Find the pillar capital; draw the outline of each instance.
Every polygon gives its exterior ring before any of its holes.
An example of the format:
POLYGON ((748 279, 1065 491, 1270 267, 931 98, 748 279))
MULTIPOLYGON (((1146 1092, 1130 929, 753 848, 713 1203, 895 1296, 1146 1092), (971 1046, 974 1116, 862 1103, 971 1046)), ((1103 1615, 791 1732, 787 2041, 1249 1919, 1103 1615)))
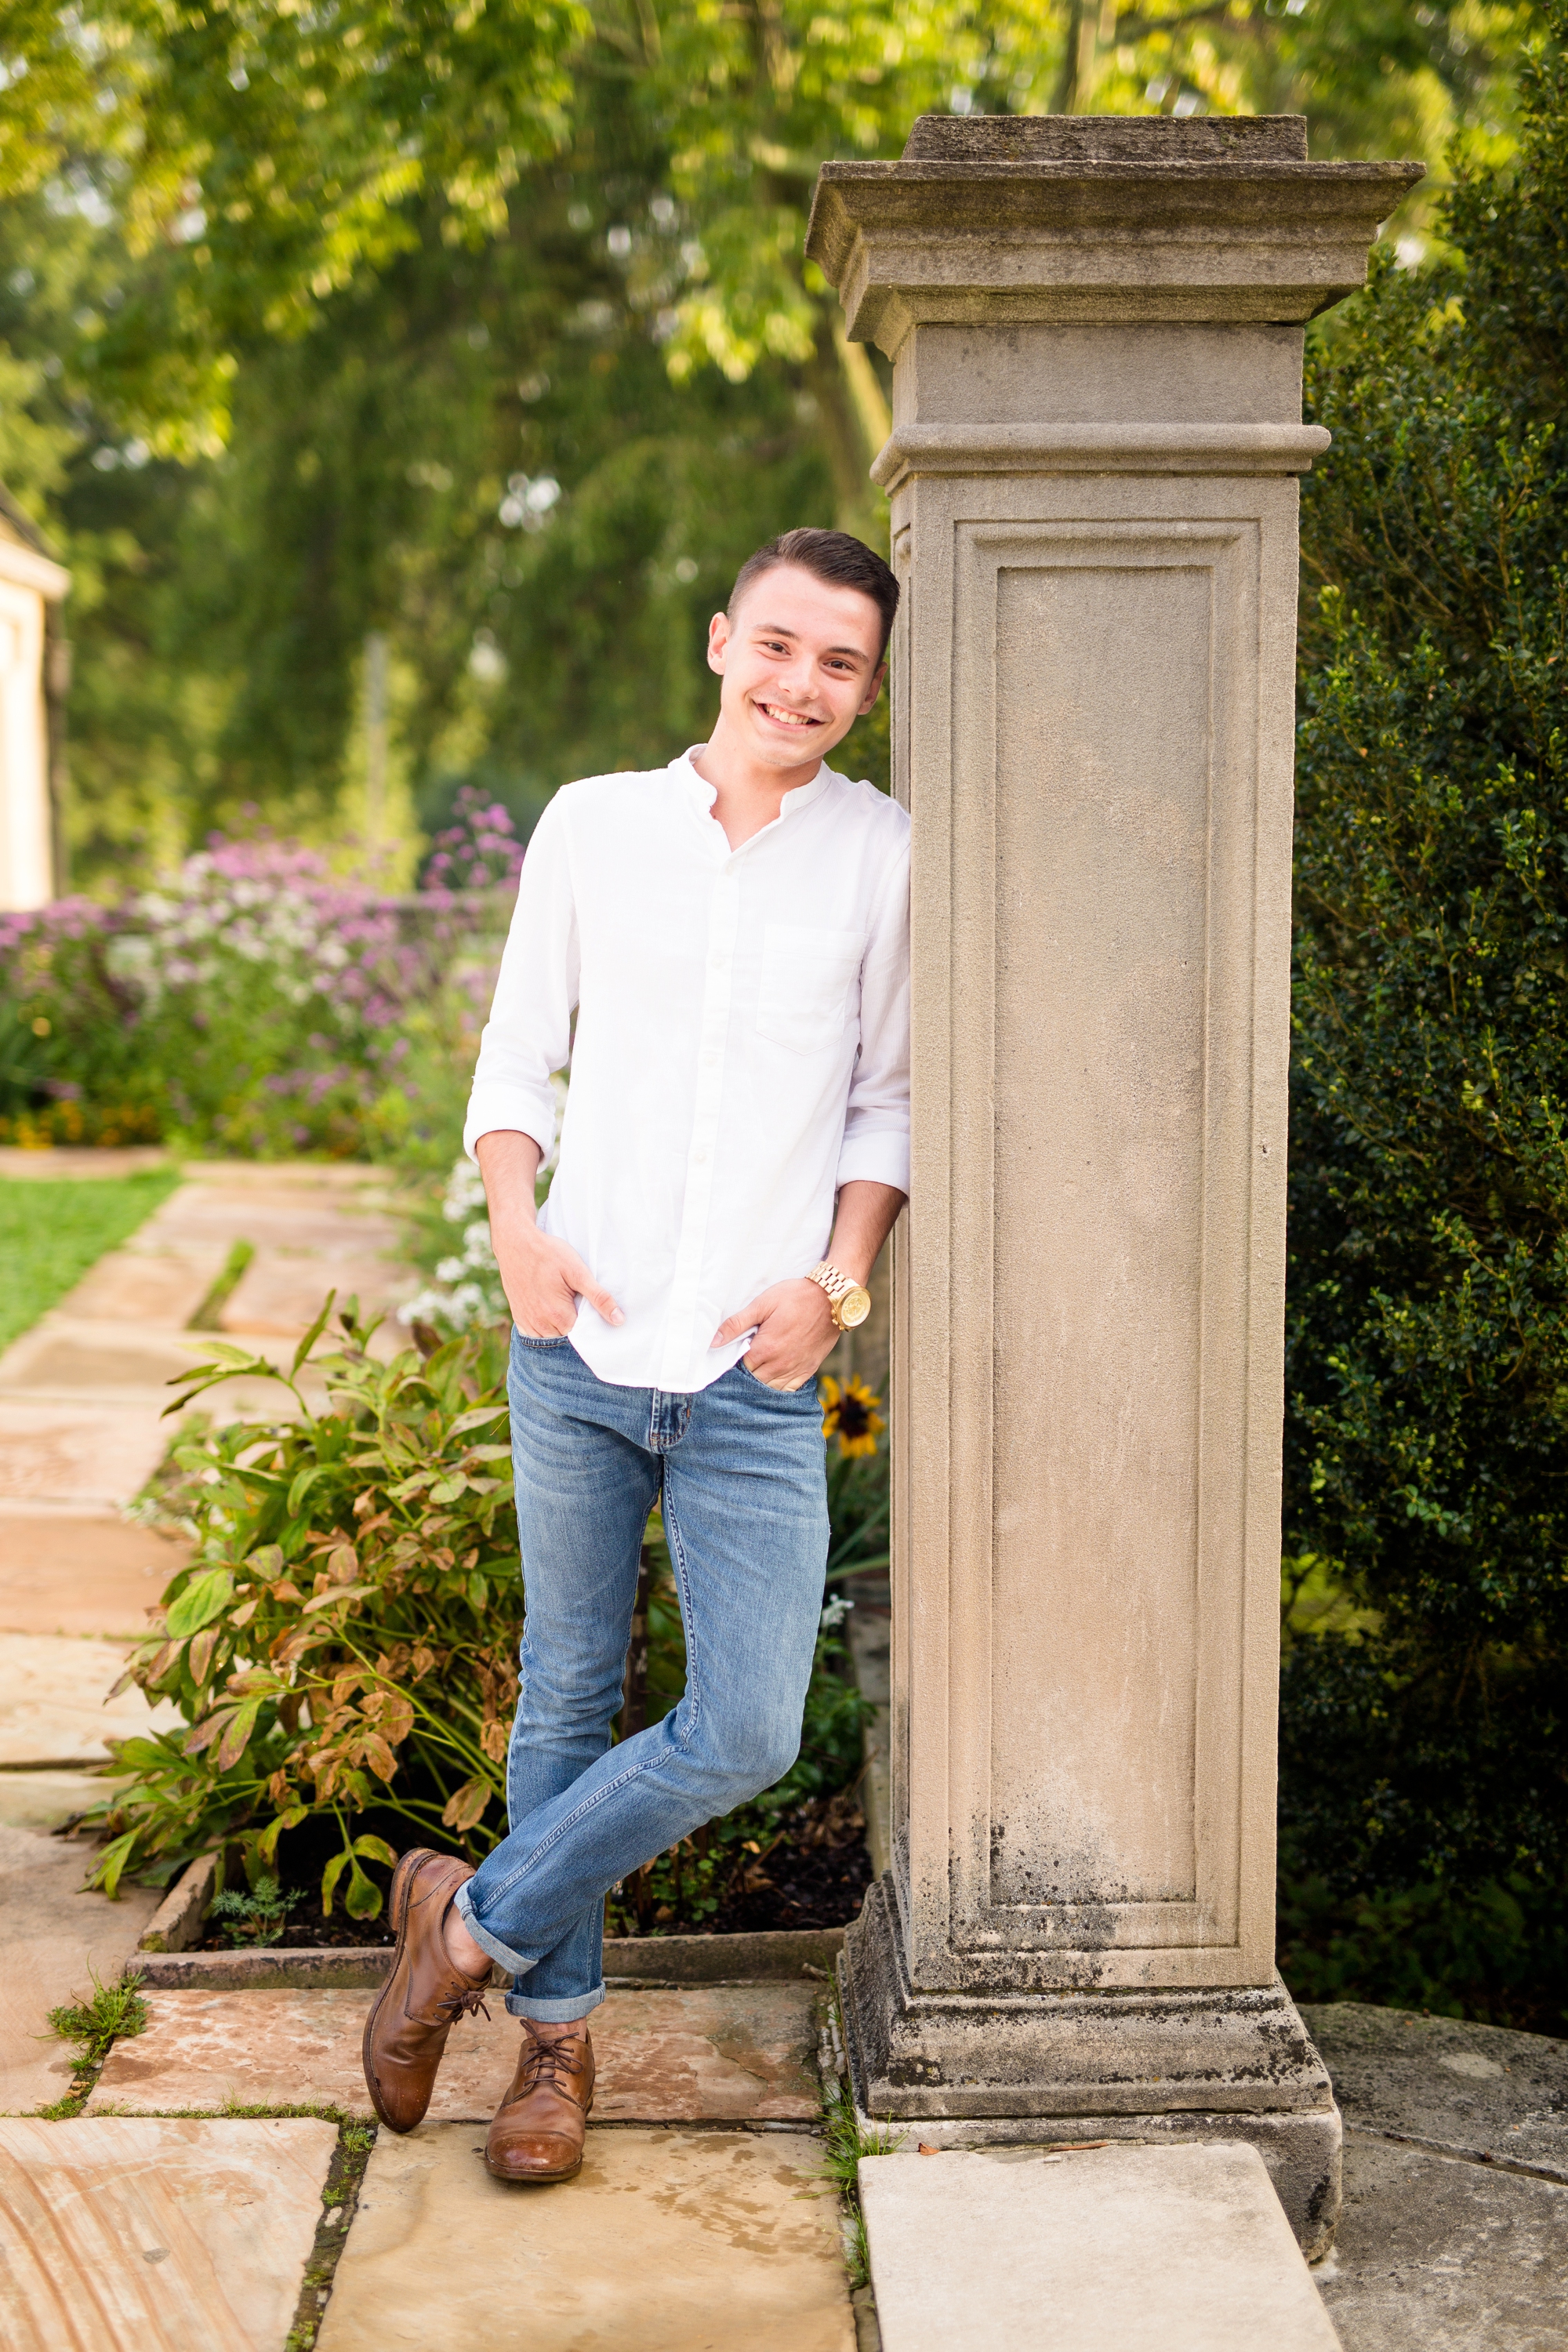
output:
POLYGON ((1304 118, 925 118, 919 119, 899 162, 828 163, 819 175, 805 250, 840 293, 849 334, 897 357, 912 326, 1016 322, 1303 322, 1364 284, 1367 250, 1381 224, 1423 172, 1415 163, 1310 163, 1304 118))

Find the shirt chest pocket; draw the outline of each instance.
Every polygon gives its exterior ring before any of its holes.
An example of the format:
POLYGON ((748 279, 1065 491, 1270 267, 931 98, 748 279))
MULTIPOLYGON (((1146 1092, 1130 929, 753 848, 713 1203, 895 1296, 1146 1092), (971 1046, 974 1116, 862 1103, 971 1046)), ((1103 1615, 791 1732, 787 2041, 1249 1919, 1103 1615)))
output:
POLYGON ((765 926, 756 1028, 760 1036, 798 1054, 813 1054, 841 1043, 850 1022, 865 940, 861 933, 781 924, 765 926))

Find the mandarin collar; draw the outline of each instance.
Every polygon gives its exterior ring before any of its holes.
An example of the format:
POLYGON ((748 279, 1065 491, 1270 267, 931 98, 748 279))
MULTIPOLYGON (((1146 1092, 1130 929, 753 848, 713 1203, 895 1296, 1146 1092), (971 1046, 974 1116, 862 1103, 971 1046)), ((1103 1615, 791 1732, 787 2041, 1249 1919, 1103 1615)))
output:
MULTIPOLYGON (((836 775, 824 760, 809 784, 793 789, 783 796, 778 817, 750 838, 752 842, 762 840, 772 833, 775 825, 794 817, 820 799, 836 775)), ((716 788, 705 780, 693 766, 693 754, 707 747, 700 744, 689 748, 670 763, 670 773, 684 784, 699 814, 711 822, 711 812, 716 796, 716 788)), ((751 845, 751 842, 742 845, 742 849, 751 845)))

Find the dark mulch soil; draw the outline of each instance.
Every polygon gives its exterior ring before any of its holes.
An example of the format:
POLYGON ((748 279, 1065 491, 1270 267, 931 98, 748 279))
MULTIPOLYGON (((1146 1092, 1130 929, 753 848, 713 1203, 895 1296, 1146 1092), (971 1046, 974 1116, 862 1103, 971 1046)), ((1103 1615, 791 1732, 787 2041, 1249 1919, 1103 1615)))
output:
MULTIPOLYGON (((697 1931, 716 1934, 789 1929, 816 1929, 845 1925, 858 1915, 872 1877, 871 1860, 864 1841, 865 1822, 850 1790, 831 1798, 816 1800, 786 1817, 784 1835, 732 1885, 718 1912, 697 1931)), ((678 1923, 667 1932, 692 1932, 678 1923)))
MULTIPOLYGON (((817 1929, 847 1924, 858 1915, 873 1873, 864 1838, 865 1823, 852 1789, 804 1804, 785 1818, 780 1836, 759 1856, 742 1855, 717 1913, 699 1921, 675 1916, 659 1920, 655 1933, 707 1935, 784 1929, 817 1929)), ((364 1866, 384 1895, 382 1914, 371 1920, 353 1920, 344 1914, 341 1881, 331 1918, 321 1916, 320 1874, 336 1843, 316 1849, 307 1824, 285 1847, 281 1882, 284 1891, 300 1895, 282 1928, 265 1937, 268 1949, 389 1946, 395 1941, 388 1924, 386 1896, 392 1873, 374 1864, 364 1866)), ((257 1940, 215 1917, 196 1949, 226 1950, 257 1940)), ((354 1823, 401 1843, 384 1820, 366 1818, 354 1823)))

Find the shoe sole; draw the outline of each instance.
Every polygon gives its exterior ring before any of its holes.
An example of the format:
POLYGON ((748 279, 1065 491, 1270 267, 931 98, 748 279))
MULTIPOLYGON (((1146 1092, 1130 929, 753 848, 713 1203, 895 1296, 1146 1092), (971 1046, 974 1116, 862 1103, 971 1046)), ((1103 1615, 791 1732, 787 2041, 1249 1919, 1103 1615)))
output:
POLYGON ((370 2009, 362 2041, 362 2063, 367 2091, 379 2121, 388 2128, 401 2133, 415 2126, 397 2125, 384 2108, 375 2077, 372 2053, 373 2036, 381 2007, 392 1990, 403 1955, 409 1885, 417 1866, 432 1850, 417 1849, 401 1857, 395 1871, 390 1897, 391 1924, 397 1938, 388 1975, 370 2009))

